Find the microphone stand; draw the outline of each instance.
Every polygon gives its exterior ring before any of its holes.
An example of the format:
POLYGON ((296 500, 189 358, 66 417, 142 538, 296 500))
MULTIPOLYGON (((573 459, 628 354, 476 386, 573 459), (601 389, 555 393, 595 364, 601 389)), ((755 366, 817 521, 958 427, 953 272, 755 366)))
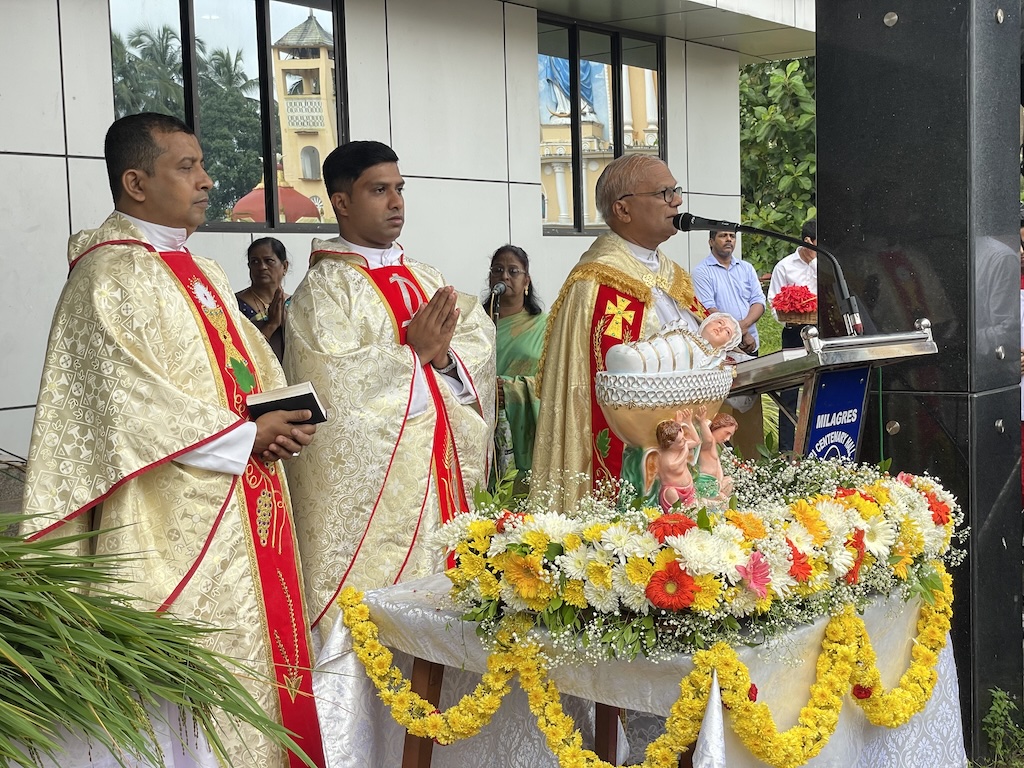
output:
POLYGON ((687 213, 674 217, 673 222, 681 231, 691 231, 695 229, 714 229, 718 231, 730 231, 754 234, 791 243, 809 249, 826 257, 834 269, 839 297, 839 306, 842 313, 848 336, 863 335, 863 329, 856 297, 850 293, 841 265, 835 255, 825 248, 794 237, 748 225, 722 221, 713 221, 705 222, 687 213))

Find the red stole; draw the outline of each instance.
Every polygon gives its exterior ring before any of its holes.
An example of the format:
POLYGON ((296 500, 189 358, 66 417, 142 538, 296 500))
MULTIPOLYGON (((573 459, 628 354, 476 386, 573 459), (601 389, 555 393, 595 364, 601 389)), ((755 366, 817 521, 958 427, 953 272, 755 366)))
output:
MULTIPOLYGON (((241 483, 246 514, 241 522, 249 538, 250 563, 255 565, 263 608, 264 641, 272 663, 284 727, 295 734, 296 741, 317 766, 326 765, 312 686, 312 660, 290 503, 283 490, 277 462, 267 463, 250 455, 241 483)), ((244 401, 247 394, 259 391, 259 376, 249 357, 243 338, 212 284, 187 252, 161 252, 159 256, 180 285, 207 342, 207 349, 226 406, 243 418, 249 417, 244 401)), ((166 600, 161 610, 169 609, 200 564, 198 559, 186 576, 166 600)), ((228 505, 230 494, 212 527, 202 553, 206 552, 228 505)), ((289 752, 290 767, 299 768, 305 764, 296 754, 289 752)))
POLYGON ((598 288, 591 324, 591 353, 589 362, 592 434, 592 481, 594 489, 603 484, 616 483, 620 478, 624 445, 609 426, 597 401, 595 387, 596 373, 605 369, 604 363, 607 352, 613 345, 638 340, 642 331, 645 305, 639 299, 602 283, 598 288))
MULTIPOLYGON (((431 464, 432 476, 437 492, 442 523, 452 520, 456 514, 467 511, 469 506, 462 480, 461 468, 448 414, 441 392, 437 376, 431 370, 425 370, 424 375, 436 415, 431 464)), ((393 266, 367 269, 357 265, 352 265, 367 278, 375 288, 391 318, 397 344, 406 344, 407 327, 415 313, 430 300, 414 275, 403 263, 393 266)), ((448 566, 454 567, 454 555, 449 555, 448 566)), ((425 369, 430 366, 430 361, 421 361, 425 369)))

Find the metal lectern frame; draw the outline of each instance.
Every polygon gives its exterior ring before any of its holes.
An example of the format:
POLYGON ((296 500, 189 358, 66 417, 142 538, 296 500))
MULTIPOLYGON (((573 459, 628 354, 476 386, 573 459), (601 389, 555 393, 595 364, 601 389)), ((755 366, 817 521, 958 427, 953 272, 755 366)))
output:
MULTIPOLYGON (((800 332, 804 342, 803 349, 788 349, 736 364, 736 376, 729 394, 768 395, 780 406, 780 417, 789 417, 795 424, 794 452, 805 456, 808 451, 808 437, 816 404, 814 400, 820 378, 825 372, 861 368, 867 371, 911 357, 937 353, 937 346, 932 338, 930 322, 925 318, 914 323, 917 330, 897 333, 851 336, 821 339, 815 326, 807 326, 800 332), (798 416, 790 413, 780 401, 779 392, 795 386, 803 386, 798 416)), ((862 430, 858 428, 856 446, 859 452, 862 430)), ((862 415, 864 397, 859 407, 862 415)))

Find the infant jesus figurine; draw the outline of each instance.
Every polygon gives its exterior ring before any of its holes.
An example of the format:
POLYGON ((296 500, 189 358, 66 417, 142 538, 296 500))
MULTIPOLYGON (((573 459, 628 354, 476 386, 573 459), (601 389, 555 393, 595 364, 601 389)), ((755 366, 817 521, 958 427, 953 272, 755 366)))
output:
POLYGON ((697 497, 690 466, 694 459, 694 449, 700 445, 701 440, 692 422, 693 416, 692 410, 677 411, 675 420, 664 420, 657 425, 656 436, 659 448, 658 453, 658 478, 660 482, 659 502, 663 511, 667 513, 678 504, 686 508, 696 503, 697 497))

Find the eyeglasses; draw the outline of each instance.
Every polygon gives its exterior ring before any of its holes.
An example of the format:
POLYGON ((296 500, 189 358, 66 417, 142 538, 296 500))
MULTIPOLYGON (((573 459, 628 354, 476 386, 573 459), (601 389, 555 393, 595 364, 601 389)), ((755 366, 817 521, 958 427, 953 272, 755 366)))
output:
POLYGON ((507 269, 501 266, 492 266, 489 271, 490 275, 497 277, 507 274, 511 278, 515 278, 523 274, 525 271, 514 266, 507 269))
POLYGON ((677 186, 673 188, 666 188, 652 192, 634 193, 628 193, 621 196, 616 200, 622 200, 631 196, 661 196, 667 204, 672 204, 677 197, 681 198, 683 191, 682 186, 677 186))

